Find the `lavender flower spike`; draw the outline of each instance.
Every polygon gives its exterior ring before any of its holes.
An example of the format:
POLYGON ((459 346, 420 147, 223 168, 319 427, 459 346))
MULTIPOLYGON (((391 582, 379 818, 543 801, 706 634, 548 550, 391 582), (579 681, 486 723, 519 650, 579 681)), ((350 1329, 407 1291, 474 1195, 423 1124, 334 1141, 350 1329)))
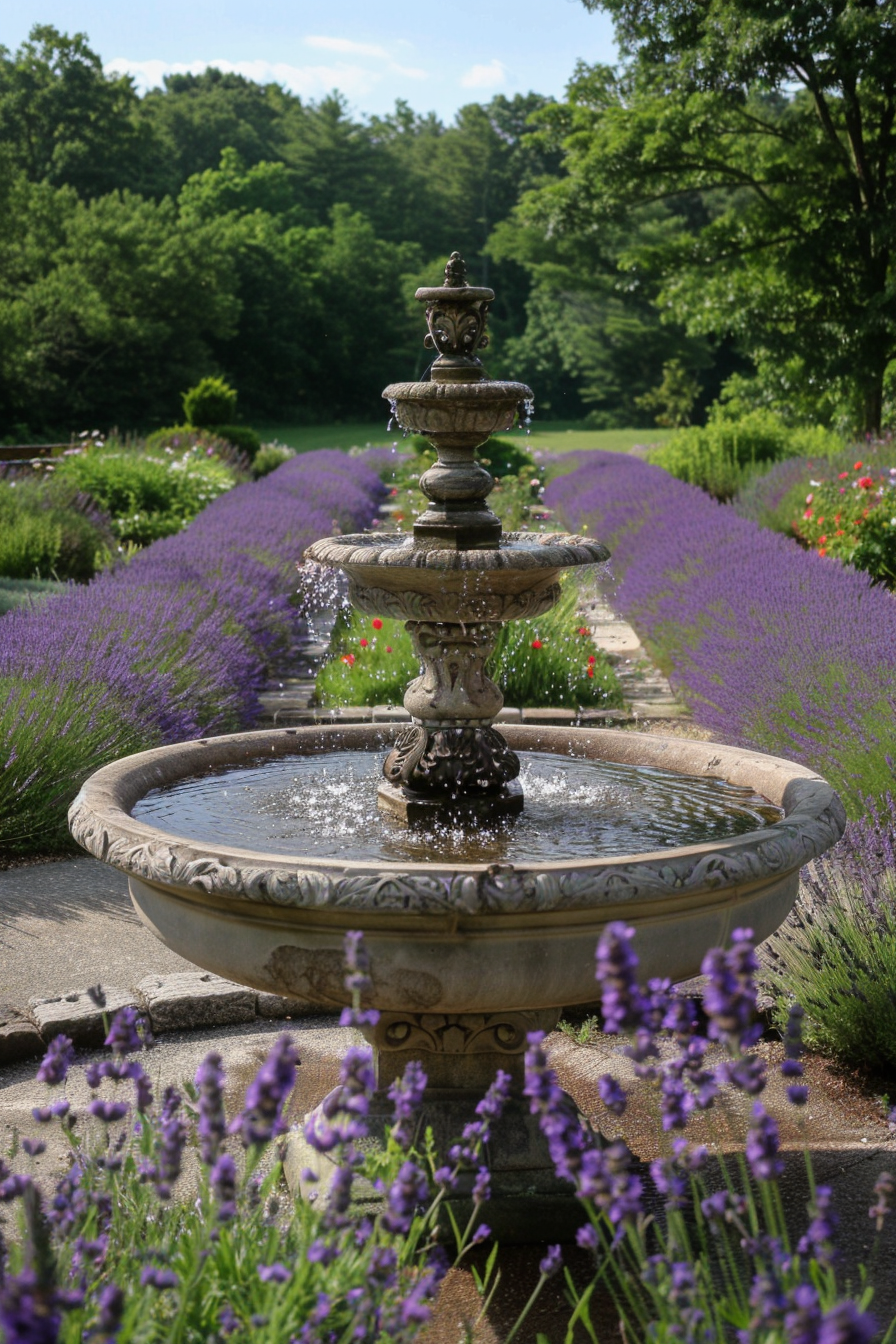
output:
POLYGON ((245 1146, 264 1144, 283 1132, 286 1127, 282 1117, 283 1108, 295 1084, 296 1067, 299 1062, 295 1046, 289 1034, 284 1034, 277 1041, 247 1090, 243 1110, 230 1127, 232 1132, 240 1132, 245 1146))
POLYGON ((783 1163, 778 1156, 779 1140, 777 1125, 767 1113, 761 1103, 757 1102, 754 1107, 745 1147, 746 1157, 752 1175, 756 1181, 765 1181, 777 1178, 783 1172, 783 1163))
POLYGON ((224 1074, 221 1055, 213 1051, 207 1054, 199 1066, 194 1080, 199 1093, 199 1116, 198 1129, 201 1159, 205 1164, 211 1166, 215 1161, 226 1132, 226 1123, 223 1098, 224 1074))
POLYGON ((599 939, 596 952, 596 979, 601 987, 604 1031, 612 1034, 634 1030, 642 1024, 644 1006, 637 982, 638 961, 630 945, 636 931, 619 921, 609 923, 599 939))
POLYGON ((64 1035, 58 1035, 52 1040, 36 1074, 37 1081, 43 1082, 53 1086, 58 1085, 65 1081, 69 1069, 74 1059, 74 1052, 73 1043, 70 1038, 64 1035))

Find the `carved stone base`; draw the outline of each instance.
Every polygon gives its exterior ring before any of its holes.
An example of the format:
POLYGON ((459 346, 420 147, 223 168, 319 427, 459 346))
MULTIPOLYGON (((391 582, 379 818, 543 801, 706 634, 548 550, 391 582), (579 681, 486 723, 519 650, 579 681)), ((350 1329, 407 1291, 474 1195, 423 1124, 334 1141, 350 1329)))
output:
POLYGON ((459 798, 442 795, 421 795, 383 781, 378 788, 377 803, 379 809, 396 817, 410 827, 425 827, 440 823, 465 826, 478 821, 491 824, 519 814, 524 810, 523 790, 518 781, 512 780, 497 793, 459 798))
POLYGON ((501 734, 488 725, 434 727, 425 723, 417 723, 400 735, 383 765, 383 774, 389 784, 410 790, 412 794, 438 796, 443 799, 480 797, 497 794, 520 773, 520 759, 508 746, 501 734))
MULTIPOLYGON (((476 1106, 500 1068, 511 1075, 511 1096, 500 1119, 493 1124, 485 1156, 490 1170, 492 1195, 480 1215, 500 1243, 519 1244, 570 1241, 585 1217, 570 1185, 556 1176, 546 1142, 522 1092, 524 1055, 528 1032, 538 1029, 549 1032, 556 1024, 560 1009, 479 1014, 426 1014, 383 1012, 376 1026, 363 1029, 374 1050, 378 1089, 371 1104, 368 1142, 381 1142, 392 1122, 393 1108, 387 1089, 411 1059, 421 1062, 429 1081, 418 1117, 420 1137, 430 1128, 437 1152, 444 1158, 475 1115, 476 1106)), ((310 1146, 299 1127, 289 1135, 284 1163, 287 1182, 296 1196, 322 1198, 336 1165, 310 1146), (318 1177, 313 1183, 301 1177, 307 1169, 318 1177)), ((471 1195, 475 1172, 465 1172, 448 1202, 459 1225, 465 1226, 473 1210, 471 1195)), ((358 1210, 374 1211, 380 1198, 369 1184, 359 1183, 354 1196, 358 1210)), ((445 1216, 444 1232, 450 1238, 450 1222, 445 1216)), ((304 1120, 315 1120, 314 1110, 304 1120)))

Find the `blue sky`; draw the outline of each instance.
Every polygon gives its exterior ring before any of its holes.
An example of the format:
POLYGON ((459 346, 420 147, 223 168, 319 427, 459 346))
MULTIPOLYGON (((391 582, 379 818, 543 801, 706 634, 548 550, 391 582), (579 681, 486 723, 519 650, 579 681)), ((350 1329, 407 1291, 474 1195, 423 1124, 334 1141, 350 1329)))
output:
POLYGON ((420 112, 435 111, 448 122, 461 104, 532 90, 560 97, 577 60, 612 63, 616 56, 611 24, 604 14, 589 14, 578 0, 478 0, 478 4, 447 6, 428 0, 329 0, 325 4, 276 0, 39 0, 14 0, 0 10, 0 45, 15 50, 35 23, 49 23, 66 32, 84 31, 108 68, 132 73, 141 89, 160 82, 164 73, 216 64, 264 81, 275 80, 310 100, 340 88, 356 113, 386 113, 400 97, 420 112))

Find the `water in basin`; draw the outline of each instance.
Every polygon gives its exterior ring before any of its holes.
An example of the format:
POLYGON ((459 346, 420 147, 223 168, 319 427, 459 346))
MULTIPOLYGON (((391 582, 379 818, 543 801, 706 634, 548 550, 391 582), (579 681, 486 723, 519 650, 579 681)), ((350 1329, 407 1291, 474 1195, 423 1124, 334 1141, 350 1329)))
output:
POLYGON ((381 752, 343 750, 320 755, 280 757, 185 780, 147 794, 133 809, 133 817, 201 845, 256 849, 285 856, 370 862, 511 863, 521 866, 563 860, 585 860, 717 840, 750 832, 781 819, 782 811, 751 790, 716 778, 688 776, 660 769, 532 752, 524 755, 520 779, 525 795, 524 813, 498 824, 471 823, 409 828, 377 808, 377 789, 381 779, 381 752))

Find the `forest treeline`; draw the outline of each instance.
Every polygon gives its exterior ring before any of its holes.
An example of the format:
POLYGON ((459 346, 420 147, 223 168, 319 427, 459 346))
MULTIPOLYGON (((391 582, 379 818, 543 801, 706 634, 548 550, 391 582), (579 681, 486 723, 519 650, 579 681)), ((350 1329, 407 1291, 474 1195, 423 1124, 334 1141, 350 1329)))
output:
POLYGON ((372 417, 386 382, 419 375, 427 363, 414 288, 437 280, 451 250, 463 252, 472 279, 496 289, 488 369, 532 384, 542 415, 609 425, 699 420, 721 391, 733 407, 769 404, 794 419, 849 419, 863 428, 880 428, 896 341, 892 195, 896 69, 885 5, 835 0, 826 26, 788 6, 788 27, 756 21, 741 42, 744 0, 713 0, 712 20, 669 26, 667 5, 600 0, 613 14, 625 60, 617 69, 580 65, 562 103, 533 92, 462 107, 451 126, 399 103, 390 116, 358 119, 337 93, 316 103, 218 70, 166 77, 164 87, 138 96, 129 77, 107 75, 87 38, 39 25, 17 52, 0 51, 0 438, 16 441, 95 428, 147 429, 179 420, 181 392, 206 374, 221 373, 239 390, 242 416, 259 424, 372 417))

